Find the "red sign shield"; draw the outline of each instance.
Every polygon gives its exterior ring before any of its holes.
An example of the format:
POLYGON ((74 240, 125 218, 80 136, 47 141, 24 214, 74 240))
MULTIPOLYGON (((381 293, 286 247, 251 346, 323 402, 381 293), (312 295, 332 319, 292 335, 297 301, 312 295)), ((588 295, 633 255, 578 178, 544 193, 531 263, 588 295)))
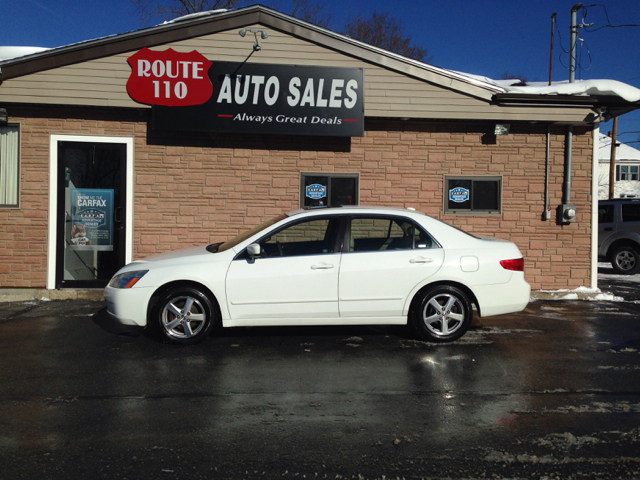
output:
POLYGON ((153 51, 145 47, 126 59, 132 70, 126 85, 127 91, 131 98, 137 102, 150 105, 177 106, 188 106, 204 104, 211 96, 214 89, 207 73, 212 63, 196 50, 185 53, 176 51, 171 48, 163 51, 153 51))

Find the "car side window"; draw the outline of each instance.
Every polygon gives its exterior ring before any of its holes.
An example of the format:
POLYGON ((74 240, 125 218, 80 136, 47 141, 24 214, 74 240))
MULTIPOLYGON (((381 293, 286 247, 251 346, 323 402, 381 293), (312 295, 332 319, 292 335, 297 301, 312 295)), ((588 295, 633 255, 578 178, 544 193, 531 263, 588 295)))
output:
POLYGON ((293 256, 306 255, 315 255, 335 252, 335 235, 338 225, 338 219, 315 219, 294 224, 283 228, 267 237, 260 242, 263 257, 293 256))
POLYGON ((621 204, 622 210, 622 222, 635 222, 640 221, 640 203, 632 203, 628 204, 621 204))
POLYGON ((429 235, 411 221, 401 218, 355 217, 351 219, 350 229, 349 251, 353 252, 420 249, 433 247, 434 243, 429 235))
POLYGON ((598 223, 609 223, 613 222, 613 205, 599 205, 598 212, 598 223))

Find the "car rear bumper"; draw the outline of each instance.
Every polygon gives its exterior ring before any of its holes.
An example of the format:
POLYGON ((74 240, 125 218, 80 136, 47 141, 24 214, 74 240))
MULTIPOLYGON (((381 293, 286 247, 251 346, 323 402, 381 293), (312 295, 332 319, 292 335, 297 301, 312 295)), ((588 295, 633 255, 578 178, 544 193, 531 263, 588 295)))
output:
POLYGON ((480 316, 485 317, 495 315, 518 312, 523 310, 530 301, 531 286, 524 279, 524 273, 518 272, 513 275, 510 281, 504 284, 496 285, 483 285, 474 287, 474 291, 480 307, 480 316))

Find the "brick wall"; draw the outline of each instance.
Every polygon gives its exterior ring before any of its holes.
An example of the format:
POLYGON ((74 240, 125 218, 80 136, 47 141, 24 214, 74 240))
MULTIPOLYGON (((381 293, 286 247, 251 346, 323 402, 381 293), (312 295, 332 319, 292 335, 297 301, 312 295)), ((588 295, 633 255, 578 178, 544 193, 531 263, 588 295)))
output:
POLYGON ((555 224, 555 207, 561 203, 564 159, 564 127, 552 128, 549 187, 552 221, 541 221, 544 205, 546 126, 512 125, 510 135, 496 137, 495 143, 482 141, 493 124, 465 123, 413 123, 368 121, 365 137, 333 140, 306 138, 196 135, 185 136, 149 135, 144 113, 51 109, 49 118, 38 118, 35 111, 23 110, 9 121, 21 123, 21 209, 0 211, 0 287, 40 287, 45 286, 48 194, 49 133, 135 136, 134 181, 134 258, 177 248, 223 240, 285 210, 298 208, 300 171, 360 172, 360 204, 411 206, 479 235, 493 235, 514 241, 526 256, 525 274, 534 289, 570 288, 590 284, 591 134, 587 129, 574 128, 572 186, 571 201, 577 205, 577 223, 561 226, 555 224), (443 178, 444 174, 503 175, 502 210, 501 215, 442 215, 443 178))

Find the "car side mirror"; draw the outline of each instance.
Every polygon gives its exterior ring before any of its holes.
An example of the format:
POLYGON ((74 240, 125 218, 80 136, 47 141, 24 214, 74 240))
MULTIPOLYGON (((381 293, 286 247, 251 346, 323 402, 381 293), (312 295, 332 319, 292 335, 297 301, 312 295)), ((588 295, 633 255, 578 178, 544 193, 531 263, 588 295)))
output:
POLYGON ((251 243, 247 248, 247 253, 249 257, 253 260, 261 255, 261 248, 259 244, 257 243, 251 243))

